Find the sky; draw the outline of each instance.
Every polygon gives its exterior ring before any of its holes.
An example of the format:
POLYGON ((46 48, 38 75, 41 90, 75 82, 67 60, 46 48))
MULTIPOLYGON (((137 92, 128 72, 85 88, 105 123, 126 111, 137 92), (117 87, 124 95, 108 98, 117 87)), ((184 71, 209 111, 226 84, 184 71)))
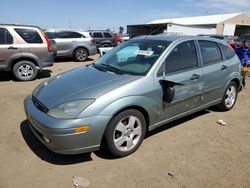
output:
POLYGON ((71 28, 88 30, 86 29, 110 29, 113 31, 118 31, 120 26, 126 28, 127 25, 136 24, 143 24, 158 19, 205 15, 229 13, 244 12, 250 15, 250 0, 93 0, 95 1, 87 0, 19 0, 0 0, 0 23, 14 23, 36 25, 46 29, 51 28, 71 28))

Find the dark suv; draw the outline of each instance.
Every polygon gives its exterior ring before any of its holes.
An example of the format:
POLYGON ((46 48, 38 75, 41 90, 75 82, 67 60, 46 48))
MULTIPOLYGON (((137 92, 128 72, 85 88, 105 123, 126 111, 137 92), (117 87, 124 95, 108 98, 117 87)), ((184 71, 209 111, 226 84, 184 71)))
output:
POLYGON ((112 33, 108 31, 92 30, 88 32, 90 33, 90 34, 96 41, 97 48, 98 47, 113 47, 117 45, 115 38, 115 37, 112 33))
POLYGON ((242 46, 246 48, 250 49, 250 34, 242 34, 244 35, 240 35, 238 39, 236 41, 236 45, 238 46, 242 46))
POLYGON ((25 81, 31 80, 37 77, 37 66, 41 71, 43 67, 53 66, 54 55, 52 51, 51 44, 46 35, 42 32, 40 28, 35 26, 18 25, 4 24, 0 24, 0 70, 5 71, 12 71, 14 75, 18 80, 25 81))

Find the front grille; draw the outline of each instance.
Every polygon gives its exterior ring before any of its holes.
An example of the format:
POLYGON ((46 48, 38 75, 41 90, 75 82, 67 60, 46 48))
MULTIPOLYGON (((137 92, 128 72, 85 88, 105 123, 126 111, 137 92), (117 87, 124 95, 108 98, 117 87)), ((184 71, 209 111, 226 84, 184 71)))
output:
POLYGON ((45 113, 47 113, 49 110, 46 106, 41 103, 36 97, 32 96, 32 100, 36 108, 45 113))

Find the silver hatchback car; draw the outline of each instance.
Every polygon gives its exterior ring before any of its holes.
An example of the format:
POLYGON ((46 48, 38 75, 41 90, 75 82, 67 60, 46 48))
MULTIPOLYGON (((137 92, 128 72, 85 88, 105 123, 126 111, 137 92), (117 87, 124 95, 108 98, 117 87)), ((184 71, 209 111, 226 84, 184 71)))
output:
POLYGON ((93 64, 85 67, 81 67, 54 77, 42 83, 25 99, 24 104, 27 117, 31 130, 42 143, 56 153, 69 154, 83 153, 98 150, 104 143, 113 155, 120 157, 126 156, 136 151, 142 142, 146 132, 152 130, 169 122, 215 105, 224 111, 232 109, 236 101, 238 92, 241 86, 240 63, 232 48, 220 40, 202 37, 180 36, 160 36, 149 36, 132 39, 119 45, 100 58, 93 64))

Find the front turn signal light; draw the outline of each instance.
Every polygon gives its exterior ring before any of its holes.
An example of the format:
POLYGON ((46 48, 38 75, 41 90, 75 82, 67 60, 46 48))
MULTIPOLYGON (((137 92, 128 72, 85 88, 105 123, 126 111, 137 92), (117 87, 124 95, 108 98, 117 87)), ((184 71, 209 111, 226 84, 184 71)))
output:
POLYGON ((89 125, 85 125, 78 127, 74 128, 74 132, 77 133, 83 133, 88 131, 90 127, 89 125))

